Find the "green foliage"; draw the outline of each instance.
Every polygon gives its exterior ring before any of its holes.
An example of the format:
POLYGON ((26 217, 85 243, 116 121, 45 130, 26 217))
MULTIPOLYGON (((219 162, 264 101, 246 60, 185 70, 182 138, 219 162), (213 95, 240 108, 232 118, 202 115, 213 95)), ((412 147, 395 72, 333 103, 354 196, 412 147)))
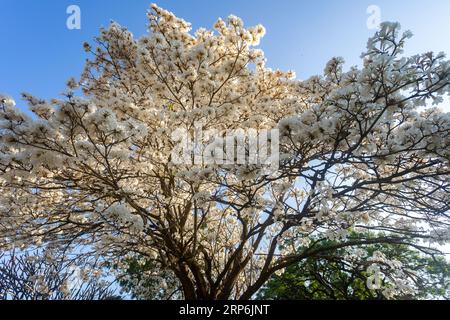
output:
POLYGON ((123 293, 125 293, 134 299, 143 300, 156 300, 175 299, 179 298, 179 285, 177 279, 168 271, 159 269, 154 260, 147 259, 141 256, 137 255, 134 257, 127 257, 118 264, 111 265, 110 267, 118 273, 118 282, 121 287, 123 293))
MULTIPOLYGON (((350 265, 340 257, 343 253, 340 249, 331 255, 308 258, 295 265, 290 266, 280 275, 273 275, 258 294, 258 299, 297 300, 310 300, 314 299, 327 300, 331 299, 344 300, 362 300, 385 299, 380 290, 370 290, 367 286, 368 275, 364 261, 355 265, 350 265)), ((416 295, 399 297, 399 299, 448 299, 450 292, 450 265, 443 256, 427 256, 408 246, 391 244, 377 244, 364 247, 369 257, 375 251, 380 251, 388 257, 397 259, 411 272, 418 275, 416 284, 418 289, 416 295)), ((332 245, 331 241, 324 245, 332 245)))

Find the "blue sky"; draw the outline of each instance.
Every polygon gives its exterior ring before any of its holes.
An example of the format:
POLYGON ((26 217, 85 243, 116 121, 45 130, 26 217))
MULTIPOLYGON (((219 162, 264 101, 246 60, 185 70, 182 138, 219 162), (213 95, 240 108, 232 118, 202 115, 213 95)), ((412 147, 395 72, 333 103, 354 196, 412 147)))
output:
MULTIPOLYGON (((204 0, 178 1, 171 0, 153 1, 192 23, 194 28, 211 27, 217 17, 225 17, 232 13, 242 17, 247 25, 261 23, 268 29, 260 47, 265 51, 269 67, 295 70, 299 78, 306 78, 314 74, 321 73, 326 62, 333 56, 343 56, 350 65, 357 64, 368 37, 375 31, 367 29, 366 22, 370 15, 366 11, 369 5, 376 5, 381 9, 381 20, 399 21, 405 29, 411 29, 415 36, 410 42, 406 52, 410 54, 428 51, 442 51, 450 53, 450 0, 395 0, 343 0, 339 1, 251 0, 208 1, 204 0)), ((8 94, 18 100, 20 92, 26 91, 44 98, 56 97, 63 91, 66 80, 72 76, 78 77, 82 69, 86 55, 82 49, 82 42, 91 40, 98 32, 99 27, 108 25, 111 19, 127 27, 138 37, 146 32, 146 11, 151 1, 145 0, 120 1, 116 0, 0 0, 0 37, 2 45, 0 56, 0 92, 8 94), (73 3, 81 8, 81 30, 69 30, 66 26, 66 8, 73 3)))

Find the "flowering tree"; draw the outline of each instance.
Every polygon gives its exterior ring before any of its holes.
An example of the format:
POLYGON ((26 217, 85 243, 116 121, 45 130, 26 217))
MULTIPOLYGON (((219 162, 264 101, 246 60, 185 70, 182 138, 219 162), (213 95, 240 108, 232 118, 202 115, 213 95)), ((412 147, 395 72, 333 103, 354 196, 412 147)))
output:
MULTIPOLYGON (((50 243, 63 246, 83 246, 93 254, 126 270, 126 259, 136 257, 155 266, 151 274, 161 290, 174 291, 165 280, 169 276, 187 299, 249 299, 275 273, 306 258, 336 252, 349 261, 358 259, 361 246, 379 243, 410 245, 428 254, 438 253, 428 242, 445 242, 449 237, 449 116, 433 108, 418 108, 431 101, 438 104, 449 90, 450 65, 443 55, 430 53, 408 57, 402 56, 402 49, 410 33, 399 34, 399 24, 387 23, 369 40, 362 67, 343 72, 343 60, 335 57, 326 66, 324 75, 299 82, 293 73, 267 69, 262 51, 255 48, 266 30, 261 26, 246 29, 236 16, 215 22, 214 31, 200 29, 192 34, 188 23, 153 4, 149 14, 149 33, 139 39, 115 23, 102 30, 94 46, 85 43, 86 51, 92 53, 80 81, 70 80, 64 99, 45 101, 24 93, 34 117, 23 114, 9 97, 1 98, 0 190, 0 246, 4 248, 50 243), (193 136, 196 130, 217 130, 204 139, 213 144, 225 137, 226 129, 279 130, 277 168, 268 172, 262 162, 173 161, 181 138, 173 134, 178 128, 193 136), (352 237, 351 230, 361 234, 383 231, 379 237, 352 237), (321 245, 330 239, 336 242, 331 246, 321 245)), ((387 298, 413 291, 417 275, 379 253, 374 253, 370 269, 387 298)), ((243 151, 247 158, 254 157, 252 147, 243 151)))
POLYGON ((112 283, 101 278, 99 273, 95 276, 84 271, 92 269, 89 266, 92 261, 77 261, 77 264, 63 252, 55 251, 49 248, 45 250, 39 250, 32 252, 18 252, 13 250, 11 255, 0 254, 0 300, 73 300, 92 300, 113 299, 115 291, 111 288, 112 283), (80 264, 87 269, 79 269, 80 264))

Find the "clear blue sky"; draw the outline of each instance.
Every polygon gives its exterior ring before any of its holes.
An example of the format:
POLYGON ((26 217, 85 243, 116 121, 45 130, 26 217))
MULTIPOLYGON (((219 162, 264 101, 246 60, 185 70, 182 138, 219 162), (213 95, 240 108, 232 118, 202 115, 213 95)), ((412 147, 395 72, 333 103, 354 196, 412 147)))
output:
MULTIPOLYGON (((263 1, 259 0, 185 1, 153 1, 192 23, 194 28, 211 26, 217 18, 234 14, 242 17, 247 25, 262 23, 268 31, 260 46, 266 53, 269 66, 286 70, 291 69, 297 72, 298 78, 305 78, 321 72, 328 59, 333 56, 343 56, 349 65, 357 64, 368 38, 374 31, 367 28, 367 7, 372 4, 379 6, 382 20, 399 21, 405 29, 411 29, 415 35, 408 47, 408 54, 432 50, 450 53, 450 1, 446 0, 355 0, 327 1, 321 0, 309 1, 289 0, 263 1)), ((137 36, 146 32, 146 11, 151 1, 143 0, 43 0, 39 1, 25 0, 0 0, 0 36, 1 42, 0 65, 0 92, 9 94, 18 100, 20 92, 26 91, 44 98, 54 97, 63 91, 66 80, 72 76, 78 77, 82 69, 86 55, 82 49, 82 42, 91 40, 98 32, 99 27, 108 25, 111 19, 127 27, 137 36), (81 8, 81 30, 67 30, 66 25, 66 8, 73 3, 81 8)))

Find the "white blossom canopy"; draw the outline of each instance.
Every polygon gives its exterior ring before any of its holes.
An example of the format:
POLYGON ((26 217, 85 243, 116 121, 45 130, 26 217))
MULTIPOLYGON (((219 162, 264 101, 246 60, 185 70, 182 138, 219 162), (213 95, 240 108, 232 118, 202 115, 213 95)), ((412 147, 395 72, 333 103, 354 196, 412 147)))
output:
MULTIPOLYGON (((0 107, 0 248, 6 249, 51 243, 69 247, 88 246, 93 255, 115 260, 130 256, 144 257, 154 263, 154 276, 171 274, 186 299, 250 299, 272 274, 307 257, 331 255, 336 248, 346 248, 349 263, 359 257, 360 249, 371 243, 409 244, 429 254, 437 253, 429 243, 446 243, 450 236, 449 202, 450 117, 427 103, 439 104, 449 91, 450 65, 443 54, 428 53, 409 57, 403 56, 402 50, 410 32, 401 34, 397 23, 384 23, 368 43, 363 66, 344 72, 342 58, 334 58, 326 66, 323 76, 316 76, 304 81, 296 80, 294 73, 266 68, 263 52, 256 48, 265 32, 262 26, 245 28, 242 21, 234 16, 215 22, 214 31, 200 29, 193 33, 188 23, 153 4, 148 14, 150 33, 136 40, 127 29, 115 23, 102 30, 94 45, 83 46, 91 56, 79 81, 69 80, 65 98, 45 101, 28 94, 23 96, 34 116, 22 112, 10 98, 2 95, 0 107), (179 127, 191 132, 199 122, 205 130, 254 129, 280 129, 280 157, 278 170, 268 175, 257 165, 234 164, 175 164, 170 160, 175 144, 172 134, 179 127), (332 239, 334 245, 322 246, 332 239)), ((392 297, 414 290, 415 276, 396 263, 375 254, 368 272, 381 269, 385 296, 392 297)))

